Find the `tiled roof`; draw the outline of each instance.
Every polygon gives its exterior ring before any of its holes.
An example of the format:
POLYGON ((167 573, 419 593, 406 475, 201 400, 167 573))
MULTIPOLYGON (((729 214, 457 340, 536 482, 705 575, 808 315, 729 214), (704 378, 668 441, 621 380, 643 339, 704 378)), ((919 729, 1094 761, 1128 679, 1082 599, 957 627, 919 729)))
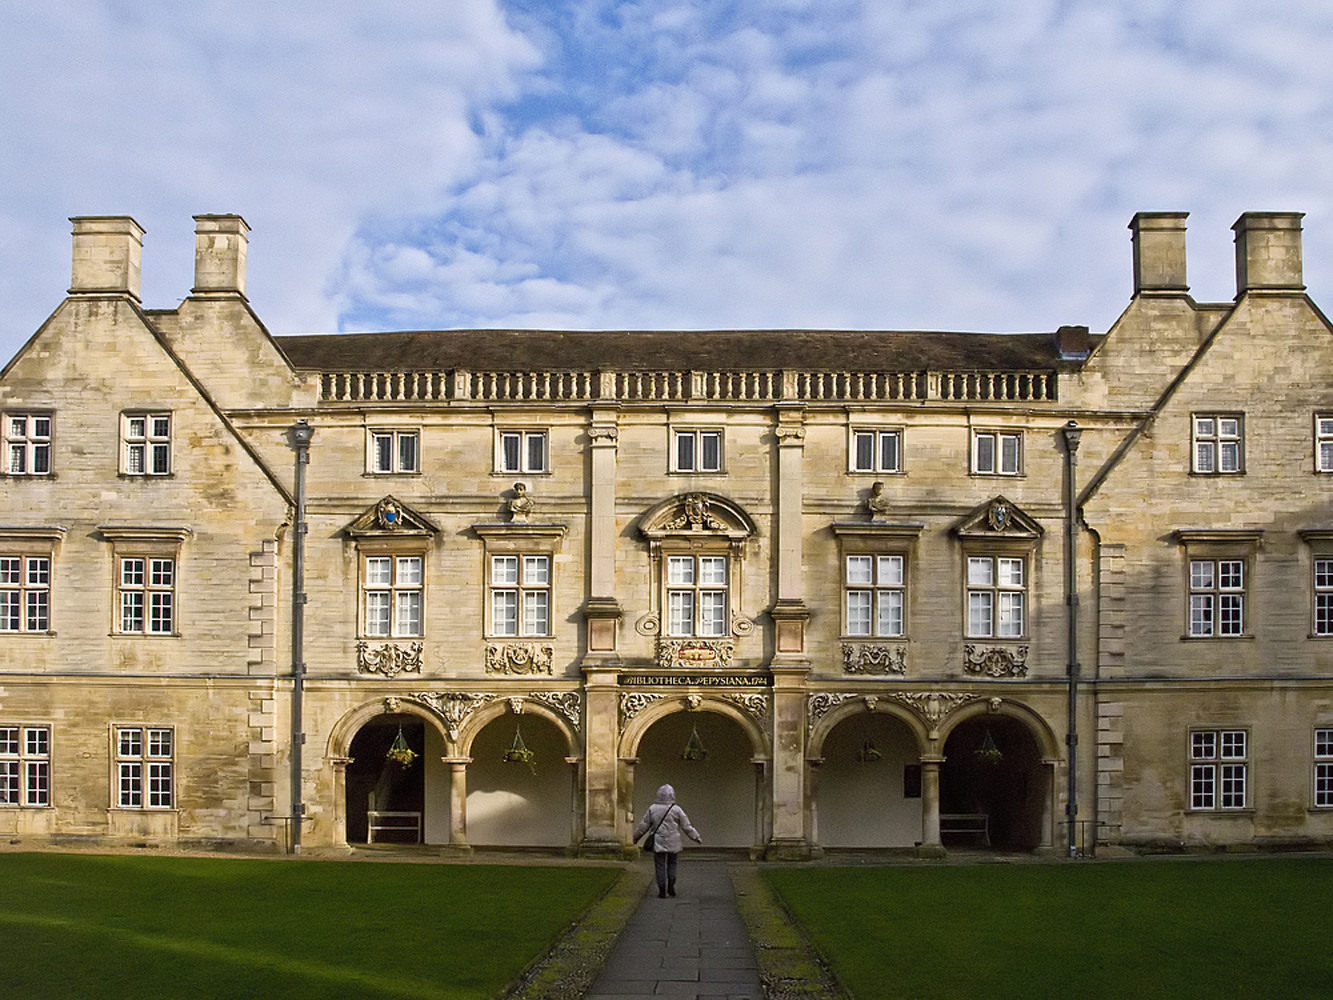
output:
POLYGON ((916 371, 929 370, 1067 370, 1080 367, 1082 359, 1062 356, 1056 333, 995 334, 930 332, 788 330, 632 331, 454 330, 288 336, 274 338, 295 368, 320 371, 479 370, 492 371, 632 369, 643 371, 696 370, 916 371))

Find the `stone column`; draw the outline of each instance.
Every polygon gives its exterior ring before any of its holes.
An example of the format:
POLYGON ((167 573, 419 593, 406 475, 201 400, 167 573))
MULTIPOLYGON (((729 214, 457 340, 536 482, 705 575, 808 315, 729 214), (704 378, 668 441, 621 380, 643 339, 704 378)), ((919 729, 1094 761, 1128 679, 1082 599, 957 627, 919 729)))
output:
POLYGON ((332 757, 331 761, 334 776, 333 785, 333 846, 347 847, 346 786, 346 768, 354 759, 349 757, 332 757))
POLYGON ((471 848, 467 841, 466 801, 467 797, 467 766, 472 760, 467 757, 446 757, 440 759, 450 767, 450 824, 448 852, 470 852, 471 848))
POLYGON ((923 755, 921 759, 922 773, 922 841, 917 853, 923 857, 941 857, 946 853, 943 847, 940 831, 940 766, 944 760, 944 756, 932 755, 923 755))
POLYGON ((804 652, 804 631, 809 615, 804 599, 802 567, 803 473, 803 449, 804 445, 803 406, 796 404, 782 404, 779 408, 776 431, 778 476, 777 501, 777 526, 773 549, 777 578, 777 601, 771 613, 775 626, 774 646, 778 659, 802 656, 804 652))
POLYGON ((819 768, 824 762, 823 758, 811 758, 807 760, 806 785, 807 809, 807 837, 813 854, 818 854, 822 853, 819 843, 818 796, 818 780, 819 768))
POLYGON ((604 658, 616 654, 621 611, 617 600, 615 579, 617 530, 616 515, 618 430, 616 405, 593 405, 588 433, 590 454, 589 536, 587 590, 584 612, 589 656, 604 658))
POLYGON ((810 847, 806 840, 805 751, 806 702, 805 681, 809 669, 805 667, 783 667, 776 664, 772 667, 774 708, 773 715, 772 832, 767 851, 769 858, 801 860, 810 858, 810 847))
POLYGON ((585 666, 585 778, 583 838, 579 850, 580 855, 603 856, 618 856, 622 849, 618 810, 622 808, 617 754, 619 738, 617 668, 613 665, 605 667, 585 666))

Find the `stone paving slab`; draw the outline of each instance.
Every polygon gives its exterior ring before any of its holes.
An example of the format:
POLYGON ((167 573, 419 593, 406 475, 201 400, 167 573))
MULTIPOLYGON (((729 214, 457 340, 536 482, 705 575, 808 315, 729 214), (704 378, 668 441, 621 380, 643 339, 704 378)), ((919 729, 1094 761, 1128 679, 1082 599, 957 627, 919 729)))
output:
POLYGON ((714 860, 682 861, 677 898, 658 899, 655 885, 650 885, 605 964, 585 996, 585 1000, 641 1000, 645 997, 670 997, 679 1000, 763 1000, 764 994, 752 945, 737 908, 727 862, 714 860))

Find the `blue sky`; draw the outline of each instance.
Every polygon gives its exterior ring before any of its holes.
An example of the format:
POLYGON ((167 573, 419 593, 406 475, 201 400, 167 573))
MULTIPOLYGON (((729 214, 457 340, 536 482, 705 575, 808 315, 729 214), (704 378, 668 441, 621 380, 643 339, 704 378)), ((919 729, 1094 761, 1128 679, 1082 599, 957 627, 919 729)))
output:
POLYGON ((751 2, 560 0, 321 1, 12 0, 0 8, 0 135, 0 355, 10 356, 60 301, 69 282, 69 215, 130 214, 146 227, 142 296, 149 307, 173 307, 192 285, 193 214, 238 212, 251 224, 248 295, 274 333, 453 327, 654 328, 831 327, 1000 331, 1052 329, 1067 322, 1106 330, 1130 296, 1129 221, 1136 211, 1189 211, 1189 280, 1199 300, 1228 300, 1234 293, 1233 221, 1245 210, 1305 212, 1305 279, 1314 298, 1333 311, 1333 5, 1317 0, 1267 5, 1220 0, 950 0, 755 0, 751 2))

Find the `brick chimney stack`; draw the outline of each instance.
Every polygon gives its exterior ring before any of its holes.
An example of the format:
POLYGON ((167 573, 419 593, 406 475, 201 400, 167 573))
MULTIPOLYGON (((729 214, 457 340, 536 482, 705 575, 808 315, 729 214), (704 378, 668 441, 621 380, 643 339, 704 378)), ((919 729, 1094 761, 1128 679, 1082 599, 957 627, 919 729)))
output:
POLYGON ((1251 291, 1304 291, 1302 261, 1302 213, 1245 213, 1234 223, 1237 279, 1237 297, 1251 291))
POLYGON ((138 301, 140 294, 142 238, 145 231, 135 220, 127 216, 75 217, 69 219, 73 226, 72 278, 68 294, 127 294, 138 301))
POLYGON ((1129 227, 1133 234, 1134 293, 1151 292, 1173 292, 1182 293, 1187 291, 1186 270, 1185 220, 1189 213, 1173 212, 1150 213, 1142 212, 1135 215, 1129 227))
POLYGON ((238 294, 243 297, 245 292, 246 260, 249 226, 239 215, 200 215, 194 217, 196 224, 195 277, 191 295, 238 294))

